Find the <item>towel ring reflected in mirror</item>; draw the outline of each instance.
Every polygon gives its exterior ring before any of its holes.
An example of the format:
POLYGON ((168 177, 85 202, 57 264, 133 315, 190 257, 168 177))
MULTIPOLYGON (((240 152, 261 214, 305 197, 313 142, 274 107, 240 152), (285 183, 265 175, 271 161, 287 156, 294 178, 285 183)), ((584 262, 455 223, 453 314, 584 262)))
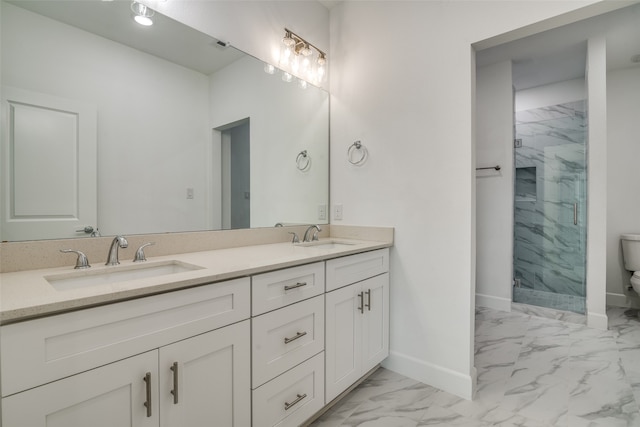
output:
POLYGON ((368 156, 368 152, 365 146, 358 140, 353 143, 348 149, 347 154, 347 158, 350 163, 357 166, 364 164, 368 156))
POLYGON ((303 172, 305 172, 309 170, 311 166, 311 158, 309 154, 308 155, 307 150, 304 150, 300 152, 296 158, 296 165, 297 169, 303 172))

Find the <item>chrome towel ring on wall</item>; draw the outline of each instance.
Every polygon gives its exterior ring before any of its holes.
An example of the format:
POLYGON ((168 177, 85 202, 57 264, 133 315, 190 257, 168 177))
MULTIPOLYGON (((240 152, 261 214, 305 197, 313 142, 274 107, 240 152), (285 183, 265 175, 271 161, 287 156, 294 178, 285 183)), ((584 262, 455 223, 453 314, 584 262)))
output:
POLYGON ((368 152, 365 146, 358 140, 353 143, 348 149, 347 154, 347 158, 350 163, 354 165, 360 166, 360 165, 364 164, 368 156, 368 152))
POLYGON ((296 165, 297 169, 303 172, 305 172, 309 170, 311 166, 311 158, 309 154, 308 155, 307 150, 304 150, 300 152, 296 158, 296 165))

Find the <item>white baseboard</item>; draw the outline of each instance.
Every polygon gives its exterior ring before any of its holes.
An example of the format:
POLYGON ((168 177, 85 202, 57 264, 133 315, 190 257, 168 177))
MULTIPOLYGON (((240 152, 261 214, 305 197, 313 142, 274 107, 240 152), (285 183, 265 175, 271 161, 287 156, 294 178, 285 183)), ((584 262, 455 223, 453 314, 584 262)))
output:
POLYGON ((608 306, 623 307, 636 308, 640 309, 640 303, 637 298, 632 297, 624 294, 612 293, 606 293, 606 305, 608 306))
POLYGON ((504 298, 487 295, 476 293, 475 301, 477 306, 489 308, 501 311, 510 312, 511 310, 511 299, 504 298))
POLYGON ((413 379, 461 397, 468 400, 472 399, 475 388, 476 378, 475 367, 470 374, 465 374, 446 368, 403 354, 397 352, 391 351, 389 356, 382 364, 383 367, 413 379))
POLYGON ((587 327, 603 330, 608 330, 608 316, 605 314, 587 313, 587 327))

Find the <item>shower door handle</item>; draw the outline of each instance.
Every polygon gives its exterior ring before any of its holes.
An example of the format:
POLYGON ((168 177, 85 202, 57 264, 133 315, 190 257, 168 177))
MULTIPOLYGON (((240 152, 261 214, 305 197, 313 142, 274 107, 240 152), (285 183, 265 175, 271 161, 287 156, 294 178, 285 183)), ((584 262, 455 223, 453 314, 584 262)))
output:
POLYGON ((574 219, 574 225, 577 225, 578 223, 578 203, 574 203, 573 208, 574 213, 573 217, 574 215, 573 221, 574 219))

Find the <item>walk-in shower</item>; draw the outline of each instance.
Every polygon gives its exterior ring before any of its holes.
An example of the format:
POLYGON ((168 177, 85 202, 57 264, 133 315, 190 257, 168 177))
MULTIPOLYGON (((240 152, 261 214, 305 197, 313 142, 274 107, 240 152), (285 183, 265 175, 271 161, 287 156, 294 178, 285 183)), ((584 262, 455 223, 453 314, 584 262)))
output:
POLYGON ((585 314, 586 280, 586 198, 587 194, 586 153, 587 145, 586 100, 515 112, 515 154, 514 258, 514 284, 513 301, 517 302, 585 314))

